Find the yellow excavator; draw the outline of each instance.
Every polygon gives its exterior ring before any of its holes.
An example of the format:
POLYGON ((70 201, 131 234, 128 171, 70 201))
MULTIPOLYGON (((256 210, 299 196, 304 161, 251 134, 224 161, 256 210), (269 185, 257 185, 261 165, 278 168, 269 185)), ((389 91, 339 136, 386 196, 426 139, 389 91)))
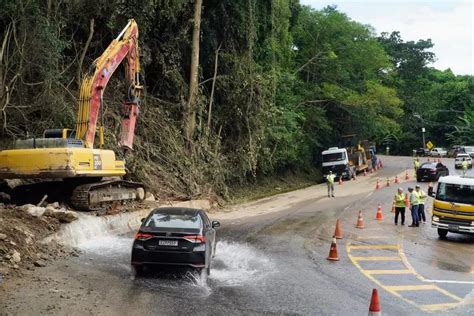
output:
POLYGON ((132 18, 126 26, 112 42, 99 58, 94 61, 94 71, 85 76, 81 84, 76 125, 75 129, 47 129, 41 138, 32 138, 16 141, 13 149, 0 151, 0 179, 43 179, 35 185, 25 185, 15 189, 15 197, 20 200, 30 194, 32 187, 54 189, 57 195, 64 195, 74 208, 81 210, 99 210, 116 201, 141 200, 145 199, 145 188, 142 184, 121 179, 126 174, 125 161, 117 158, 114 151, 104 149, 104 135, 102 97, 109 80, 119 65, 125 60, 125 74, 128 87, 128 96, 123 104, 122 113, 121 132, 119 136, 119 144, 124 150, 124 158, 127 151, 132 150, 136 122, 140 104, 140 95, 142 88, 140 84, 140 68, 138 38, 138 26, 132 18), (98 141, 98 149, 93 146, 98 141), (98 137, 95 136, 98 124, 98 137))

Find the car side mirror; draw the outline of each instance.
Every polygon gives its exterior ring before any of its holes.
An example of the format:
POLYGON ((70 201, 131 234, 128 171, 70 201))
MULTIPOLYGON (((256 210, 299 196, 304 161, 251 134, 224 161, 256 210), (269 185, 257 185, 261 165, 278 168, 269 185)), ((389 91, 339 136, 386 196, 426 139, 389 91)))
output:
POLYGON ((212 228, 216 228, 220 227, 220 222, 218 221, 212 221, 212 228))
POLYGON ((144 223, 145 219, 146 218, 141 218, 140 222, 141 220, 141 223, 144 223))

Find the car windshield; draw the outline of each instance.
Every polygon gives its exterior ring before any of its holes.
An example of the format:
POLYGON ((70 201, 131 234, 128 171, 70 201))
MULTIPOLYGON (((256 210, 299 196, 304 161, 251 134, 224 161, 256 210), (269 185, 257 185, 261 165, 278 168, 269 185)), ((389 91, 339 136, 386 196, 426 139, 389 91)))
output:
POLYGON ((474 147, 465 147, 464 150, 466 153, 474 152, 474 147))
POLYGON ((344 160, 346 157, 345 153, 343 152, 338 152, 340 153, 335 153, 323 154, 323 162, 331 162, 344 160))
POLYGON ((435 169, 436 167, 436 163, 425 163, 421 165, 420 168, 425 169, 435 169))
POLYGON ((474 204, 474 186, 468 185, 464 185, 444 183, 439 183, 438 188, 436 199, 443 201, 457 203, 470 204, 474 204))
POLYGON ((154 213, 148 218, 144 224, 144 226, 150 227, 169 228, 201 228, 201 219, 199 215, 170 214, 154 213))

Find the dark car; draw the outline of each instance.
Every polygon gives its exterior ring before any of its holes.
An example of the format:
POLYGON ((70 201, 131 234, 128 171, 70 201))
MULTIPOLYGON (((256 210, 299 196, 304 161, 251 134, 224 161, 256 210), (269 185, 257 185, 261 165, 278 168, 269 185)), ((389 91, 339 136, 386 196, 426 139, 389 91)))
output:
POLYGON ((429 150, 424 148, 418 148, 416 151, 416 156, 422 157, 427 156, 428 156, 429 152, 429 150))
POLYGON ((422 164, 421 165, 416 172, 417 180, 418 182, 427 181, 437 181, 441 176, 445 176, 449 175, 449 171, 447 167, 441 163, 437 162, 426 162, 422 164))
POLYGON ((185 266, 194 268, 208 275, 210 273, 211 259, 215 252, 216 242, 216 233, 215 229, 221 225, 218 221, 211 221, 203 210, 189 208, 170 207, 166 208, 159 208, 152 210, 148 216, 143 220, 138 232, 135 237, 132 249, 131 260, 132 270, 135 275, 140 274, 144 266, 158 266, 162 265, 175 266, 185 266))

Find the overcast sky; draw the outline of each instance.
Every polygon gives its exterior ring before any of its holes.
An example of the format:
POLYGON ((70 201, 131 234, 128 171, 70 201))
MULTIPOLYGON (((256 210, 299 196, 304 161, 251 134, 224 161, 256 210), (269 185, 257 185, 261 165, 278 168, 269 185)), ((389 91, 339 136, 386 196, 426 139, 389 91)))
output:
POLYGON ((409 1, 403 0, 397 1, 390 0, 299 0, 301 4, 309 5, 317 10, 330 5, 336 5, 339 11, 346 13, 351 19, 364 24, 369 24, 374 27, 377 33, 399 31, 404 41, 432 38, 434 45, 432 51, 436 54, 437 60, 433 66, 442 70, 449 68, 456 74, 474 74, 473 35, 473 5, 474 1, 470 0, 415 0, 409 1))

